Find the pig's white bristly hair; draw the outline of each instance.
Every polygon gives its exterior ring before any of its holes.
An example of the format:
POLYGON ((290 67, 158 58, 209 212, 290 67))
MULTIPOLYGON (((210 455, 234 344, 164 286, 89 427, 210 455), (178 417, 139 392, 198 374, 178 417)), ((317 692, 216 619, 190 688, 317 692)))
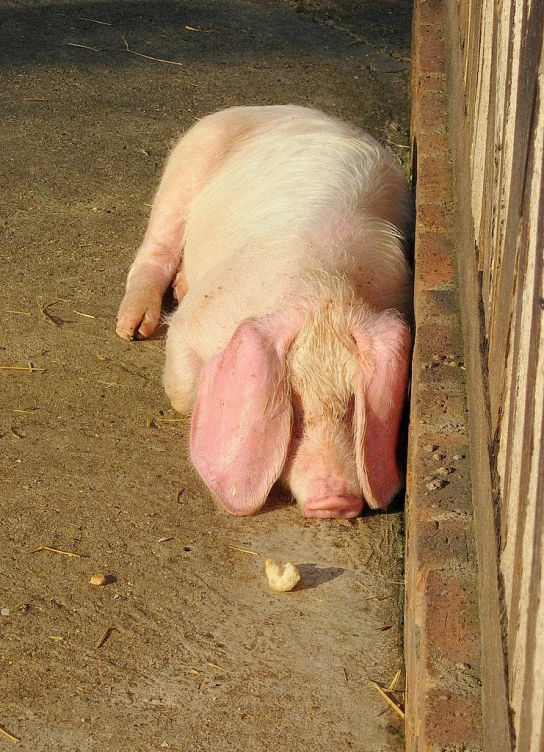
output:
POLYGON ((305 424, 309 425, 313 421, 327 415, 334 420, 342 419, 346 412, 349 400, 353 392, 353 383, 357 368, 357 351, 354 341, 350 338, 345 313, 339 305, 331 301, 322 306, 313 320, 306 322, 288 354, 288 371, 291 387, 302 400, 305 424))
MULTIPOLYGON (((294 305, 302 312, 303 323, 287 354, 287 371, 291 387, 303 400, 304 417, 307 423, 327 415, 335 420, 342 419, 346 412, 359 365, 358 349, 351 332, 352 327, 365 313, 363 307, 356 300, 354 292, 344 278, 319 271, 314 271, 301 281, 303 292, 294 305)), ((373 317, 369 310, 368 317, 373 317)))
POLYGON ((292 303, 302 313, 303 323, 287 354, 287 372, 291 388, 304 398, 305 420, 318 419, 326 415, 338 419, 345 416, 349 400, 353 394, 355 382, 362 365, 372 366, 372 360, 365 364, 361 362, 361 356, 352 333, 356 327, 366 328, 371 338, 378 316, 400 316, 397 310, 379 312, 365 305, 357 297, 349 282, 342 276, 314 270, 301 281, 301 295, 292 303))

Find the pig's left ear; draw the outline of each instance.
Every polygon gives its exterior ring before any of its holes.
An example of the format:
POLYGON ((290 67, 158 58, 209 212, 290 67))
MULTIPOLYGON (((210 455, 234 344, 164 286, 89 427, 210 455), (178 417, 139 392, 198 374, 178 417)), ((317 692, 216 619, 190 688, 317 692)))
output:
POLYGON ((191 457, 202 478, 228 512, 238 516, 252 515, 263 505, 274 482, 279 478, 285 462, 291 434, 292 408, 285 376, 284 355, 289 339, 284 328, 280 336, 276 337, 268 319, 275 323, 273 316, 258 320, 247 320, 239 326, 227 347, 207 363, 202 370, 198 395, 192 417, 191 434, 191 457))
POLYGON ((396 452, 399 432, 408 386, 411 345, 411 333, 404 321, 394 312, 386 311, 370 321, 356 325, 352 332, 359 350, 359 370, 355 387, 356 447, 357 472, 366 502, 373 509, 385 509, 402 485, 402 477, 396 459, 396 452))

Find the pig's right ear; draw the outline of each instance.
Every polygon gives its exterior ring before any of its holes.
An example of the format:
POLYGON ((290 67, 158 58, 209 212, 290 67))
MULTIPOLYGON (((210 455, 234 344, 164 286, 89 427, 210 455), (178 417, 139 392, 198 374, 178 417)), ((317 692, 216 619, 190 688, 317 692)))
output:
POLYGON ((402 477, 396 461, 396 451, 403 411, 408 388, 411 342, 411 333, 404 321, 394 311, 384 311, 371 322, 354 327, 353 334, 359 349, 360 367, 355 390, 356 446, 356 466, 365 499, 371 509, 385 509, 402 485, 402 477))
POLYGON ((291 435, 292 407, 285 375, 284 356, 290 337, 283 332, 280 341, 263 322, 274 317, 257 320, 247 320, 239 326, 226 349, 210 360, 202 369, 198 395, 192 417, 190 446, 192 461, 205 482, 228 512, 238 516, 252 515, 263 505, 274 482, 279 478, 285 462, 291 435))

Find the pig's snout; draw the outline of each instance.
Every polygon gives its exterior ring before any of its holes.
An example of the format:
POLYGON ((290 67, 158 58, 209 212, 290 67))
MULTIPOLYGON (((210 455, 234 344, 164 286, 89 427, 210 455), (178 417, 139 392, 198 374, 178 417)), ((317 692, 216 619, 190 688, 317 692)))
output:
POLYGON ((361 513, 363 506, 363 500, 357 476, 353 446, 349 428, 341 422, 309 426, 295 449, 293 455, 288 463, 286 479, 305 516, 324 519, 357 517, 361 513))
POLYGON ((330 476, 322 477, 313 481, 310 486, 310 492, 301 505, 304 515, 308 517, 325 518, 355 518, 361 513, 363 505, 362 497, 340 472, 330 476))
POLYGON ((362 512, 363 502, 361 496, 347 495, 327 495, 323 497, 317 497, 307 500, 303 505, 303 512, 306 517, 310 517, 326 519, 341 518, 347 519, 357 517, 362 512))

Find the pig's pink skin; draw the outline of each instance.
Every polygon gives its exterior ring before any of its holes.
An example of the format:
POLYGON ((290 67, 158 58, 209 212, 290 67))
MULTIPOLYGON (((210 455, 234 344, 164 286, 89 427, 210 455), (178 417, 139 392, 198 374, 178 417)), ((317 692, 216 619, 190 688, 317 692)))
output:
POLYGON ((362 365, 357 376, 355 387, 355 417, 356 429, 355 442, 357 471, 365 499, 371 508, 384 510, 402 486, 402 477, 396 462, 396 450, 409 377, 409 366, 412 338, 408 327, 394 312, 384 312, 365 323, 359 323, 353 327, 352 334, 357 344, 362 365), (370 360, 369 366, 363 364, 370 360))
POLYGON ((302 510, 305 516, 324 519, 340 518, 349 519, 359 516, 363 507, 363 499, 359 496, 327 496, 326 498, 320 499, 312 499, 308 501, 302 506, 302 510))
POLYGON ((253 514, 261 507, 270 489, 279 476, 285 461, 290 440, 292 413, 291 401, 286 387, 283 361, 288 342, 283 331, 271 336, 271 321, 255 322, 248 320, 239 327, 227 348, 210 360, 202 369, 198 394, 192 417, 191 438, 191 456, 196 467, 207 484, 228 511, 236 515, 253 514))
POLYGON ((182 300, 188 290, 188 286, 184 269, 182 267, 178 272, 172 284, 174 292, 174 296, 178 304, 182 300))
POLYGON ((172 279, 180 305, 171 318, 166 347, 165 388, 175 409, 188 413, 196 403, 191 439, 193 460, 225 509, 236 515, 252 514, 265 502, 270 486, 279 477, 290 488, 306 515, 328 517, 356 516, 365 501, 373 508, 385 508, 402 483, 394 454, 408 379, 410 333, 402 317, 410 317, 411 279, 401 242, 409 230, 412 207, 407 181, 389 155, 370 136, 315 111, 292 106, 235 108, 204 118, 185 135, 171 154, 159 188, 144 241, 128 276, 127 291, 119 311, 117 332, 125 338, 147 337, 158 322, 161 298, 172 279), (280 405, 290 420, 280 419, 270 405, 280 405), (232 443, 228 435, 241 427, 232 443), (237 358, 240 345, 246 354, 237 358))

